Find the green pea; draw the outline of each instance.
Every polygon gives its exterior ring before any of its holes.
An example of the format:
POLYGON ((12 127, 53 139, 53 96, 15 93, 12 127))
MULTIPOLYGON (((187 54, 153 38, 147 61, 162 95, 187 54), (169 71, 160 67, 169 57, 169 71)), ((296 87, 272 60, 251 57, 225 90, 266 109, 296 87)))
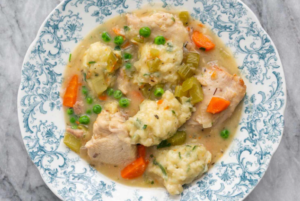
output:
POLYGON ((101 113, 102 109, 102 107, 101 106, 97 104, 98 105, 94 105, 93 107, 93 111, 96 115, 97 114, 101 113))
POLYGON ((67 114, 70 115, 74 114, 74 110, 72 108, 68 108, 67 110, 67 114))
POLYGON ((158 36, 154 39, 154 43, 158 45, 164 45, 166 41, 164 37, 162 36, 158 36))
POLYGON ((139 34, 144 37, 149 37, 151 34, 151 29, 148 27, 143 27, 139 30, 139 34))
POLYGON ((130 63, 126 63, 125 66, 126 69, 129 70, 131 69, 132 65, 130 63))
POLYGON ((121 91, 120 90, 116 90, 115 92, 114 90, 114 98, 116 99, 120 99, 123 95, 121 91))
POLYGON ((124 41, 123 37, 121 36, 116 36, 114 39, 114 43, 117 45, 122 45, 124 41))
POLYGON ((160 88, 156 88, 158 89, 155 89, 154 94, 156 97, 161 97, 164 93, 164 89, 160 88))
POLYGON ((88 116, 84 115, 79 118, 79 123, 82 124, 86 124, 84 125, 89 124, 90 120, 90 118, 88 116))
POLYGON ((225 139, 229 138, 230 132, 226 129, 225 129, 220 132, 220 136, 224 139, 225 139))
POLYGON ((86 87, 84 86, 82 86, 82 91, 81 89, 82 93, 82 94, 87 95, 88 95, 88 91, 86 87))
POLYGON ((70 120, 71 123, 75 123, 76 122, 76 118, 75 117, 71 117, 70 120))
POLYGON ((88 104, 92 104, 93 103, 93 99, 90 97, 88 97, 87 96, 86 101, 88 104))
POLYGON ((112 96, 114 94, 114 90, 112 88, 108 88, 110 89, 107 89, 107 95, 112 96))
POLYGON ((126 51, 123 56, 125 60, 129 60, 132 59, 132 55, 130 53, 126 53, 126 51))
POLYGON ((126 98, 121 98, 119 101, 119 103, 120 107, 125 108, 129 106, 130 102, 130 100, 126 98))
POLYGON ((92 114, 92 112, 89 108, 86 112, 88 114, 92 114))
POLYGON ((104 42, 110 42, 111 41, 111 37, 110 36, 107 32, 103 32, 102 34, 102 38, 104 42))

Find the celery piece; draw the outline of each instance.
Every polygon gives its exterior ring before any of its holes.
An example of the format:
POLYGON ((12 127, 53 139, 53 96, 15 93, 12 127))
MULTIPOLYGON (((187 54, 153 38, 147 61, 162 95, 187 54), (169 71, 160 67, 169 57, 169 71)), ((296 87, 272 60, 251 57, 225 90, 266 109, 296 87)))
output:
POLYGON ((188 54, 187 52, 185 63, 187 64, 191 64, 194 68, 198 68, 199 67, 200 59, 200 55, 197 53, 193 52, 189 52, 188 54))
POLYGON ((108 87, 105 81, 105 79, 102 73, 100 74, 97 75, 99 76, 93 76, 92 78, 88 80, 88 83, 94 93, 98 96, 102 94, 107 88, 108 87))
POLYGON ((182 131, 178 131, 170 138, 166 140, 173 146, 177 145, 181 145, 185 143, 186 139, 186 132, 182 131))
POLYGON ((190 92, 191 102, 193 104, 195 104, 199 102, 203 101, 204 97, 203 91, 201 86, 199 82, 198 84, 196 84, 190 89, 189 94, 190 92))
POLYGON ((79 153, 81 145, 82 145, 81 142, 82 141, 71 134, 67 133, 65 133, 64 139, 63 141, 66 146, 67 146, 73 151, 77 153, 79 153))
POLYGON ((149 69, 149 72, 154 73, 152 72, 157 72, 159 69, 159 65, 161 64, 161 60, 158 58, 154 58, 156 59, 149 60, 147 61, 147 65, 149 69))
POLYGON ((118 59, 115 54, 111 51, 108 57, 107 62, 107 70, 110 72, 112 72, 116 70, 118 68, 116 68, 117 66, 116 65, 118 61, 118 59))
POLYGON ((133 39, 135 42, 140 43, 144 43, 144 38, 139 35, 135 36, 134 35, 133 39))
POLYGON ((181 65, 177 73, 178 73, 179 76, 184 80, 189 78, 193 76, 194 74, 194 73, 191 68, 193 66, 190 64, 184 64, 182 65, 181 65))
POLYGON ((194 77, 192 77, 188 79, 183 82, 182 87, 183 92, 186 92, 191 89, 194 85, 199 84, 198 80, 194 77))
POLYGON ((141 91, 143 95, 146 99, 150 97, 151 95, 151 93, 152 89, 151 91, 152 88, 150 84, 145 84, 143 87, 142 89, 141 87, 141 91))
POLYGON ((180 97, 178 98, 185 96, 189 95, 188 94, 187 90, 186 92, 183 92, 182 88, 183 87, 179 85, 177 86, 176 86, 174 95, 176 96, 174 97, 180 97))
POLYGON ((189 22, 189 15, 188 11, 183 11, 179 13, 179 18, 182 22, 184 26, 187 26, 189 22))

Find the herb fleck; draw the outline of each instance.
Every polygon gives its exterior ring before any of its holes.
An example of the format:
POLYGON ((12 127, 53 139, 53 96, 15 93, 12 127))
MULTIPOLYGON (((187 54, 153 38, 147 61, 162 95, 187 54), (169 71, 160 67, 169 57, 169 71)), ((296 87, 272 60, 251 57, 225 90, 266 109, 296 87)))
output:
POLYGON ((159 116, 157 115, 153 115, 158 119, 159 119, 159 116))
POLYGON ((130 31, 130 28, 128 26, 124 26, 124 31, 127 32, 125 31, 130 31))
POLYGON ((70 54, 69 57, 69 62, 71 62, 72 54, 70 54))
POLYGON ((153 164, 158 166, 161 170, 164 176, 167 176, 166 170, 165 169, 160 163, 155 160, 157 159, 154 159, 153 162, 153 164))
POLYGON ((179 158, 182 159, 181 154, 181 152, 178 152, 179 158))
POLYGON ((147 125, 144 125, 143 127, 144 131, 147 127, 147 125))
POLYGON ((94 61, 91 61, 87 63, 92 64, 97 63, 94 61))
POLYGON ((206 51, 206 48, 202 47, 198 49, 201 49, 199 50, 206 51))

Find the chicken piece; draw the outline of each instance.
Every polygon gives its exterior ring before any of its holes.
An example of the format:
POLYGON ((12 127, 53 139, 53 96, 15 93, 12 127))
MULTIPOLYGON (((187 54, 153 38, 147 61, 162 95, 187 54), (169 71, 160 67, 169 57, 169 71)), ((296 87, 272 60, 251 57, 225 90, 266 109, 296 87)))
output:
POLYGON ((130 85, 131 85, 129 77, 126 76, 125 69, 121 69, 118 76, 117 81, 117 83, 118 89, 122 91, 122 93, 126 95, 129 91, 130 89, 130 85))
POLYGON ((88 155, 93 161, 98 162, 115 165, 121 165, 125 164, 126 165, 135 160, 136 158, 136 146, 132 145, 128 142, 122 139, 120 139, 118 135, 114 134, 101 138, 96 138, 98 139, 93 138, 89 141, 87 142, 86 146, 88 153, 88 155))
POLYGON ((71 134, 76 137, 79 138, 80 138, 84 137, 84 133, 86 133, 82 130, 78 129, 73 129, 69 127, 67 127, 66 130, 67 133, 71 134))
POLYGON ((83 113, 84 111, 84 105, 83 101, 78 101, 74 104, 73 109, 75 114, 78 115, 83 113))
POLYGON ((98 138, 105 137, 109 135, 115 134, 121 136, 119 137, 125 138, 128 136, 128 132, 124 123, 125 123, 126 120, 124 116, 119 112, 113 113, 108 113, 110 112, 103 110, 98 116, 93 126, 93 138, 97 139, 98 138))
POLYGON ((98 116, 94 124, 93 131, 93 136, 91 140, 87 142, 85 146, 87 149, 88 156, 95 162, 100 162, 115 165, 128 164, 133 161, 136 157, 136 146, 131 144, 128 136, 128 132, 124 124, 126 120, 120 112, 110 113, 106 111, 102 111, 98 116))
POLYGON ((134 14, 128 14, 126 15, 128 26, 130 27, 130 31, 126 32, 126 37, 131 38, 138 35, 139 33, 139 29, 146 26, 150 28, 151 30, 151 34, 150 38, 151 40, 155 37, 159 35, 161 35, 170 40, 174 41, 178 46, 182 47, 182 46, 186 39, 188 39, 188 32, 178 17, 172 14, 163 12, 156 12, 154 14, 142 17, 138 17, 134 14))
POLYGON ((201 83, 204 95, 204 100, 195 107, 197 108, 189 123, 193 124, 195 122, 199 124, 204 128, 208 128, 219 124, 223 122, 230 117, 233 113, 235 109, 245 95, 246 91, 246 86, 244 83, 243 79, 236 75, 232 75, 222 69, 218 67, 214 66, 214 67, 203 68, 203 74, 197 76, 197 78, 201 83), (211 114, 206 111, 212 97, 218 97, 230 101, 229 107, 225 110, 217 114, 211 114))

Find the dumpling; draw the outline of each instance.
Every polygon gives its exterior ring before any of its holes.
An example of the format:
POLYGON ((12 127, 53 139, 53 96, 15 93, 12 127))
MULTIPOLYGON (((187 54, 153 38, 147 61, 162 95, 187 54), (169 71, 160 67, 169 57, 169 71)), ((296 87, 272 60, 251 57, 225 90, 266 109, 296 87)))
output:
POLYGON ((161 100, 158 101, 146 100, 141 103, 139 112, 134 116, 129 118, 126 124, 132 144, 141 144, 148 147, 150 146, 157 145, 162 141, 172 136, 182 124, 184 124, 191 116, 192 105, 187 98, 183 98, 182 104, 178 101, 170 91, 166 91, 163 96, 161 100))
POLYGON ((118 54, 113 51, 112 48, 100 42, 97 42, 90 45, 90 47, 86 51, 83 60, 82 66, 83 70, 86 75, 86 80, 93 93, 97 96, 104 92, 108 87, 114 84, 115 80, 114 72, 118 69, 120 64, 121 58, 119 58, 118 54))
POLYGON ((176 84, 179 79, 177 72, 179 68, 183 58, 183 50, 181 46, 177 46, 170 41, 163 45, 158 45, 150 43, 145 44, 140 46, 140 53, 139 60, 133 64, 136 70, 133 81, 135 84, 146 83, 152 85, 152 86, 158 83, 167 83, 176 84), (154 55, 157 54, 157 56, 154 55))
POLYGON ((183 190, 182 185, 190 183, 199 176, 208 171, 208 165, 211 161, 211 153, 202 145, 182 145, 162 150, 158 150, 155 154, 147 169, 147 173, 155 177, 162 182, 170 194, 180 194, 183 190))

